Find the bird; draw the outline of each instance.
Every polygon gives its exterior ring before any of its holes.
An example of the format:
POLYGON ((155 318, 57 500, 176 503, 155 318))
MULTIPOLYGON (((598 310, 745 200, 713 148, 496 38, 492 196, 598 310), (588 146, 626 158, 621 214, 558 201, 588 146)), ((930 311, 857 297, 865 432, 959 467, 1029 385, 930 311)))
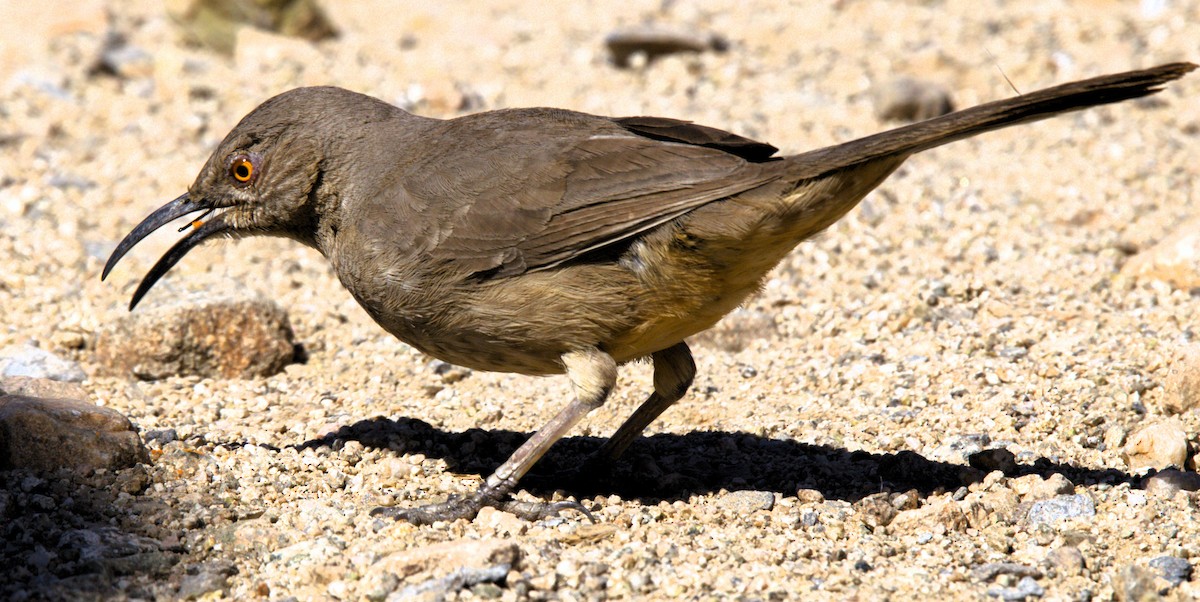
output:
POLYGON ((129 310, 185 255, 207 239, 278 235, 316 249, 330 262, 340 282, 377 324, 400 340, 434 358, 473 369, 535 375, 566 375, 575 395, 471 493, 416 507, 376 507, 371 514, 419 524, 473 517, 486 505, 533 520, 573 509, 588 512, 579 502, 519 502, 511 496, 520 481, 556 441, 608 398, 622 364, 648 357, 653 364, 653 391, 593 456, 602 463, 615 461, 652 421, 685 395, 697 371, 686 339, 707 329, 758 291, 769 272, 800 243, 837 222, 913 154, 981 133, 1084 108, 1148 96, 1197 68, 1182 62, 1072 82, 962 110, 843 143, 780 158, 771 144, 684 120, 660 117, 608 117, 555 108, 498 109, 444 120, 415 115, 373 97, 335 87, 300 87, 270 98, 246 115, 221 141, 186 192, 151 213, 119 242, 103 269, 101 279, 143 238, 171 221, 200 212, 183 230, 190 230, 153 265, 134 292, 129 310))

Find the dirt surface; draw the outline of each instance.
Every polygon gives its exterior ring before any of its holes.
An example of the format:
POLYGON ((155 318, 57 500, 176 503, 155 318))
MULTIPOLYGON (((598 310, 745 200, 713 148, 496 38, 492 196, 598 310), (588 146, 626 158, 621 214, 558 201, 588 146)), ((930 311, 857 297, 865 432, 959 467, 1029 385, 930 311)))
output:
POLYGON ((1196 290, 1123 274, 1120 268, 1195 216, 1200 165, 1200 76, 1193 74, 1161 95, 982 136, 914 157, 845 219, 786 258, 757 298, 693 344, 699 373, 690 395, 656 422, 613 471, 590 484, 557 490, 552 474, 580 461, 631 412, 651 386, 648 364, 627 365, 612 399, 548 456, 519 497, 578 499, 595 512, 596 525, 576 514, 532 524, 489 510, 477 519, 419 528, 369 517, 375 505, 414 505, 469 490, 568 400, 565 380, 470 372, 434 363, 375 327, 316 252, 285 240, 220 241, 191 253, 145 300, 148 307, 191 289, 247 288, 284 306, 308 359, 270 377, 241 380, 177 377, 149 382, 98 376, 93 333, 122 315, 138 279, 179 235, 167 227, 137 248, 104 284, 98 272, 118 239, 154 208, 183 192, 218 141, 247 111, 274 94, 299 85, 343 85, 436 118, 491 108, 544 105, 612 115, 657 115, 688 119, 762 139, 792 153, 879 131, 871 89, 901 75, 941 85, 960 108, 1064 81, 1200 56, 1200 2, 726 2, 454 3, 326 2, 341 37, 318 43, 245 30, 232 57, 188 46, 159 1, 116 0, 43 7, 50 24, 7 23, 0 97, 0 346, 32 342, 83 364, 92 400, 129 416, 147 438, 154 464, 81 478, 5 472, 0 517, 9 523, 0 591, 10 598, 424 599, 1008 599, 1093 600, 1197 597, 1189 566, 1200 556, 1200 495, 1186 487, 1149 488, 1122 456, 1128 439, 1173 411, 1195 453, 1200 414, 1168 384, 1173 370, 1195 369, 1196 290), (617 69, 604 48, 607 33, 648 23, 729 40, 727 51, 667 56, 617 69))

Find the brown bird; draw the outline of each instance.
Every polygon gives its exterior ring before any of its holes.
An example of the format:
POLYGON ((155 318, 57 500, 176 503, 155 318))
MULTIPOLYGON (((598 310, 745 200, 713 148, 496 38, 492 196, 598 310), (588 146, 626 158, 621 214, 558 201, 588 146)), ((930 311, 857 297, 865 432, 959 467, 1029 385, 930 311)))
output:
POLYGON ((654 391, 598 452, 602 460, 615 459, 653 420, 685 394, 696 372, 685 338, 708 328, 758 290, 766 274, 799 243, 833 224, 914 153, 980 133, 1091 106, 1147 96, 1197 67, 1186 62, 1074 82, 979 106, 838 145, 778 159, 771 145, 684 121, 651 117, 611 118, 549 108, 497 110, 443 121, 417 116, 373 98, 333 87, 300 88, 272 97, 245 117, 223 140, 186 193, 152 213, 123 239, 107 262, 102 277, 144 236, 178 217, 203 210, 193 229, 154 265, 135 292, 130 308, 193 247, 214 236, 281 235, 315 248, 331 261, 341 282, 377 323, 401 340, 434 357, 474 369, 541 375, 566 373, 576 397, 506 460, 472 495, 413 509, 381 508, 373 512, 419 523, 472 516, 489 504, 535 519, 579 504, 518 504, 509 498, 516 485, 549 448, 611 393, 619 364, 649 356, 654 362, 654 391))

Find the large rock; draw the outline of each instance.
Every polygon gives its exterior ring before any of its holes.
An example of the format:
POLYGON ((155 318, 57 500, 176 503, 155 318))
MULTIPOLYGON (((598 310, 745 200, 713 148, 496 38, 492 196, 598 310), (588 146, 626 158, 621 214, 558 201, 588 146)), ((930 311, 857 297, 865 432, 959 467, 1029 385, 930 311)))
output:
POLYGON ((274 374, 293 361, 295 354, 294 336, 285 311, 271 301, 240 293, 224 294, 197 292, 182 295, 164 304, 127 314, 96 335, 95 359, 104 373, 120 376, 131 374, 140 379, 155 380, 174 375, 195 375, 218 378, 249 378, 274 374))
POLYGON ((118 412, 76 399, 53 399, 13 395, 0 396, 0 470, 19 468, 48 471, 65 467, 83 475, 100 468, 116 470, 149 461, 148 455, 132 423, 118 412))

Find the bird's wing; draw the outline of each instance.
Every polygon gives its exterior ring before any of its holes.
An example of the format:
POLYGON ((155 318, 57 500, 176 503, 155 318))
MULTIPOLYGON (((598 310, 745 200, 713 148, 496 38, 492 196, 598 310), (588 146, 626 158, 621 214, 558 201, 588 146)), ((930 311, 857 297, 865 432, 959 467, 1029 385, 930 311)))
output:
POLYGON ((422 178, 407 178, 400 184, 410 204, 431 209, 439 218, 426 237, 423 252, 433 261, 451 262, 468 271, 499 277, 550 268, 589 252, 623 242, 705 204, 754 188, 774 179, 774 170, 763 169, 738 153, 765 160, 767 145, 713 129, 672 120, 639 118, 633 124, 550 109, 483 114, 499 121, 449 125, 470 126, 471 132, 458 132, 449 138, 474 141, 468 148, 441 148, 426 154, 430 163, 422 178), (643 135, 649 129, 655 137, 643 135))

